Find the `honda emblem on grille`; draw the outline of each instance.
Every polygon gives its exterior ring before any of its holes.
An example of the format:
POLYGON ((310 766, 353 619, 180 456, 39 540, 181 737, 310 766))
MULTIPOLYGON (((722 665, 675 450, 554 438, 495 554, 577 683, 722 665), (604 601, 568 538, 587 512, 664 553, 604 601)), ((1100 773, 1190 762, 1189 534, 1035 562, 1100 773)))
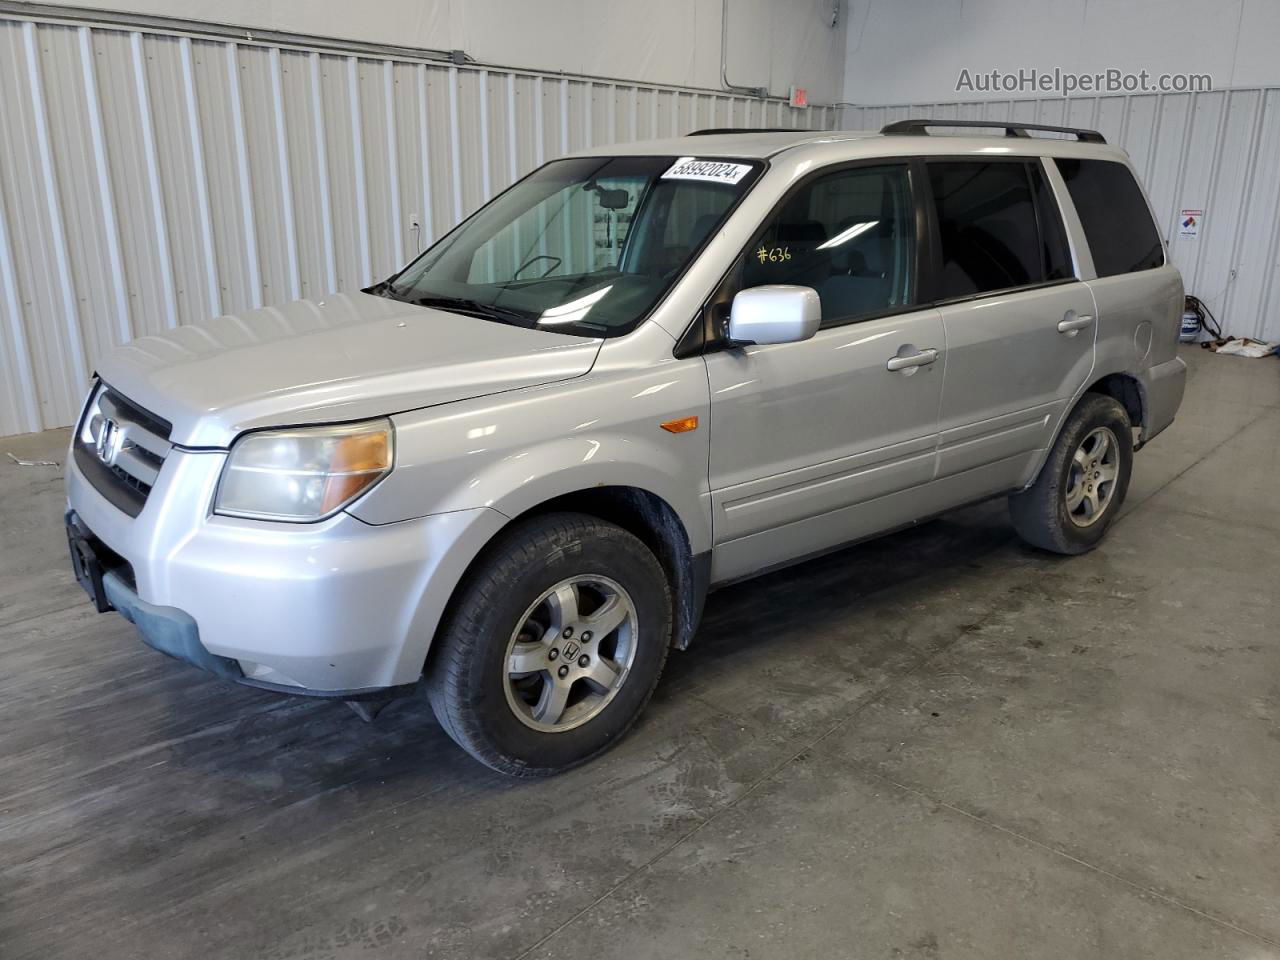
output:
POLYGON ((118 424, 112 418, 103 418, 95 443, 95 451, 100 461, 109 466, 113 466, 124 442, 124 435, 118 424))

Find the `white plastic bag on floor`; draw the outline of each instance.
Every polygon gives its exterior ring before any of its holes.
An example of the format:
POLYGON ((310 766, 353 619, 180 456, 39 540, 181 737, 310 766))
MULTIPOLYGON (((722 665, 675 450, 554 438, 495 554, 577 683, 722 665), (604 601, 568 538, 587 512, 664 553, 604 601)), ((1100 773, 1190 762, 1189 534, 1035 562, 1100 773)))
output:
POLYGON ((1216 347, 1215 353, 1253 358, 1260 358, 1273 353, 1280 344, 1276 342, 1265 342, 1244 338, 1234 338, 1216 347))

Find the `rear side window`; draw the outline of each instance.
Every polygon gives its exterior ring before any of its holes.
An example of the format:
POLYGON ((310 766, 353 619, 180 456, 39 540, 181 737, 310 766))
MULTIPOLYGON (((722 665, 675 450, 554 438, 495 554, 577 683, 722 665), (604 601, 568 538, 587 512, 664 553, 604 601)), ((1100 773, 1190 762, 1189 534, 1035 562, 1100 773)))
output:
POLYGON ((1164 255, 1160 238, 1147 204, 1131 171, 1123 163, 1102 160, 1057 158, 1055 162, 1065 182, 1083 227, 1098 276, 1103 277, 1150 269, 1164 265, 1164 255))
POLYGON ((929 161, 928 170, 939 234, 941 263, 938 299, 951 299, 1071 278, 1071 263, 1061 222, 1037 161, 1014 162, 964 161, 929 161))
POLYGON ((1057 203, 1039 162, 1035 161, 1028 165, 1028 173, 1032 181, 1040 239, 1041 255, 1045 281, 1051 281, 1074 278, 1074 268, 1064 226, 1057 203))

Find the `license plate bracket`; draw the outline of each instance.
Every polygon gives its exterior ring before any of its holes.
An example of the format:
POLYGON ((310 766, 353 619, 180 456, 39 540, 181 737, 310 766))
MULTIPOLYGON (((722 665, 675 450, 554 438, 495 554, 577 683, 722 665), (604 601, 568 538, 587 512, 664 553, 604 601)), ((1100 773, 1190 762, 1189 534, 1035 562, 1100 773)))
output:
POLYGON ((66 526, 66 531, 72 567, 77 580, 89 595, 99 613, 108 612, 115 609, 108 599, 103 583, 103 567, 90 540, 81 533, 72 520, 68 519, 66 526))

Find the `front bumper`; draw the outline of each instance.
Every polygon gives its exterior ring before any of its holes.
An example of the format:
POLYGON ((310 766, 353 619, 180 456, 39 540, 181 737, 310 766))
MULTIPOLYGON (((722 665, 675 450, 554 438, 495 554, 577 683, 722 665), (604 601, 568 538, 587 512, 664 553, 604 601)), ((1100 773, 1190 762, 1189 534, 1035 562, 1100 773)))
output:
POLYGON ((129 517, 104 498, 71 461, 68 465, 68 502, 84 532, 113 559, 101 580, 110 605, 135 623, 147 644, 194 665, 242 683, 294 693, 347 699, 399 690, 418 681, 442 611, 469 562, 506 519, 485 507, 375 526, 343 513, 318 524, 283 524, 219 517, 208 512, 225 453, 173 450, 138 517, 129 517))
POLYGON ((243 671, 237 661, 211 654, 200 641, 198 627, 190 616, 177 608, 156 606, 142 601, 120 573, 110 570, 102 577, 107 602, 127 620, 136 626, 144 642, 158 651, 223 677, 236 680, 243 680, 243 671))

